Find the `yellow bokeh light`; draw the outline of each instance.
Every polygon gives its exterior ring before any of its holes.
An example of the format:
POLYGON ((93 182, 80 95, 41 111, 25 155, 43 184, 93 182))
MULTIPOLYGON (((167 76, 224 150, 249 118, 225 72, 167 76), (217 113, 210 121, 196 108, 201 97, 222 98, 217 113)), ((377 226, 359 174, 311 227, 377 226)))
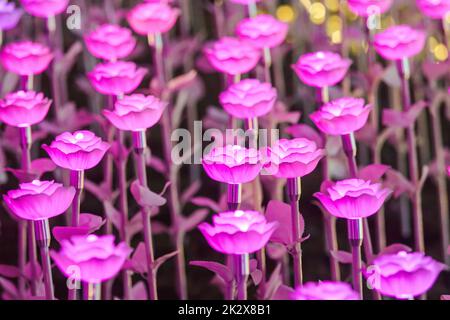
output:
POLYGON ((445 45, 441 43, 434 48, 434 53, 436 60, 440 61, 444 61, 447 60, 448 56, 448 51, 445 45))
POLYGON ((330 11, 337 12, 339 9, 340 4, 338 0, 325 0, 325 5, 330 11))
POLYGON ((341 42, 342 40, 342 22, 341 18, 337 15, 332 15, 327 19, 326 26, 326 30, 327 34, 330 38, 332 43, 337 44, 341 42))
POLYGON ((288 23, 293 21, 295 16, 295 14, 293 8, 289 5, 282 5, 277 8, 276 13, 277 18, 282 21, 288 23))
POLYGON ((315 24, 323 24, 325 20, 326 16, 326 10, 325 6, 321 3, 315 2, 317 3, 312 4, 310 8, 310 17, 311 21, 315 24))
POLYGON ((428 40, 428 45, 430 52, 434 53, 434 51, 435 49, 438 44, 438 42, 436 38, 432 36, 428 40))
POLYGON ((300 4, 303 5, 305 9, 309 12, 311 5, 311 1, 309 0, 299 0, 300 4))

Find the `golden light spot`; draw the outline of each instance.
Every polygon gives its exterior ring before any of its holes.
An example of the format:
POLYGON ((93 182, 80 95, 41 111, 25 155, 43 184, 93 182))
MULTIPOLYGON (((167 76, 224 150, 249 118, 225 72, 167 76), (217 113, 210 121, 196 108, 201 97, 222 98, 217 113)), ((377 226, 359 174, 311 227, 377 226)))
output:
POLYGON ((436 38, 432 36, 433 37, 429 37, 428 42, 429 51, 433 54, 436 47, 438 44, 438 42, 436 38))
POLYGON ((325 5, 328 9, 329 10, 335 12, 339 11, 339 8, 340 4, 338 0, 325 0, 325 5))
POLYGON ((325 20, 326 16, 326 9, 324 5, 321 3, 317 2, 313 4, 312 4, 310 8, 310 20, 315 24, 323 24, 325 20))
POLYGON ((282 5, 277 8, 276 13, 277 18, 282 21, 288 23, 293 21, 295 17, 295 14, 293 8, 289 5, 282 5))
POLYGON ((440 43, 434 49, 434 53, 436 60, 440 61, 444 61, 447 60, 448 56, 448 52, 447 48, 444 44, 440 43))

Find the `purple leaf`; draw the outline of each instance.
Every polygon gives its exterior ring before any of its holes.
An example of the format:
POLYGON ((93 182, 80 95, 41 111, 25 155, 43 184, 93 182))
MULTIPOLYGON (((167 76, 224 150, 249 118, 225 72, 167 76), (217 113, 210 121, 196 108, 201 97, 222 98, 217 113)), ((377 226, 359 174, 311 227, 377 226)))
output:
MULTIPOLYGON (((265 300, 271 300, 274 296, 278 289, 282 284, 281 268, 281 264, 279 262, 276 267, 273 271, 269 279, 266 283, 264 288, 263 289, 265 294, 264 299, 265 300)), ((258 288, 258 292, 262 289, 258 288)))
POLYGON ((20 271, 19 270, 16 266, 0 264, 0 276, 3 276, 9 278, 15 278, 19 276, 20 275, 20 271))
POLYGON ((397 198, 404 193, 406 193, 409 195, 413 194, 415 190, 414 185, 398 171, 391 169, 387 171, 386 175, 385 186, 393 190, 394 192, 394 197, 397 198))
POLYGON ((195 266, 197 266, 205 268, 213 272, 227 283, 231 282, 233 279, 233 275, 230 269, 226 266, 222 264, 216 262, 208 261, 192 261, 188 264, 195 266))
POLYGON ((131 185, 131 192, 133 196, 142 208, 143 207, 147 207, 162 206, 166 204, 166 199, 157 194, 153 192, 148 188, 141 185, 140 184, 138 180, 135 180, 131 185))
POLYGON ((156 259, 156 260, 153 265, 155 272, 166 262, 171 258, 175 257, 179 252, 180 251, 176 251, 169 253, 162 256, 156 259))
POLYGON ((178 226, 179 230, 181 230, 185 232, 187 232, 193 229, 200 223, 205 219, 209 212, 209 210, 207 209, 199 209, 197 210, 196 210, 186 218, 181 218, 178 226))
POLYGON ((339 262, 345 264, 351 264, 352 262, 352 254, 348 252, 344 251, 330 251, 331 255, 339 262))
POLYGON ((428 79, 429 80, 436 80, 446 75, 447 75, 450 70, 450 65, 448 61, 439 63, 434 62, 429 60, 430 59, 425 59, 425 60, 422 65, 422 70, 424 74, 428 79))
POLYGON ((132 287, 131 291, 131 295, 133 300, 148 300, 147 289, 145 284, 143 281, 139 281, 132 287))
POLYGON ((181 203, 184 204, 190 201, 193 196, 197 193, 201 186, 201 182, 200 180, 196 180, 186 189, 183 192, 181 196, 181 203))
POLYGON ((53 161, 47 158, 38 158, 40 159, 36 159, 31 162, 31 170, 39 176, 46 172, 51 172, 55 170, 56 166, 53 161))
POLYGON ((279 243, 278 243, 272 242, 274 243, 268 243, 267 247, 266 245, 266 250, 268 255, 271 259, 278 260, 282 259, 284 255, 288 252, 285 246, 279 243))
POLYGON ((2 277, 0 277, 0 287, 2 287, 4 291, 4 293, 7 293, 9 297, 7 298, 12 299, 17 299, 19 298, 19 294, 17 289, 13 282, 9 281, 9 280, 2 277))
POLYGON ((148 269, 146 253, 145 246, 144 242, 140 242, 138 245, 131 258, 131 262, 132 268, 136 273, 143 274, 147 273, 148 269))
POLYGON ((379 182, 381 178, 390 168, 390 166, 379 164, 373 164, 365 167, 358 172, 358 177, 361 179, 365 180, 369 180, 373 182, 379 182))
POLYGON ((290 287, 282 284, 279 287, 276 291, 272 298, 272 300, 291 300, 294 292, 294 291, 295 290, 290 287))
POLYGON ((190 86, 195 80, 197 76, 197 72, 194 70, 192 70, 188 72, 170 80, 167 84, 167 85, 166 89, 173 93, 184 89, 190 86))
POLYGON ((279 223, 279 227, 273 233, 270 240, 274 242, 279 243, 286 245, 291 245, 294 241, 291 229, 292 229, 291 210, 290 205, 280 201, 276 200, 272 200, 268 203, 265 215, 268 222, 272 222, 276 221, 279 223))
POLYGON ((195 204, 195 205, 203 207, 207 207, 216 212, 220 212, 221 210, 221 208, 219 204, 213 200, 209 198, 203 197, 196 197, 191 199, 191 203, 195 204))
POLYGON ((386 247, 379 253, 379 255, 388 254, 395 254, 402 251, 411 252, 412 250, 413 249, 408 246, 403 244, 397 243, 395 244, 393 244, 386 247))
POLYGON ((295 124, 285 129, 285 132, 291 135, 292 137, 297 138, 305 138, 315 142, 316 143, 318 147, 323 148, 324 143, 322 138, 320 134, 315 129, 310 126, 303 124, 295 124))
POLYGON ((421 112, 427 105, 424 101, 420 101, 414 105, 408 110, 405 112, 398 111, 390 109, 383 110, 383 124, 386 126, 402 128, 406 128, 413 125, 417 118, 421 112))
POLYGON ((262 279, 263 275, 261 270, 257 269, 252 272, 251 273, 250 275, 255 286, 258 286, 262 279))
POLYGON ((106 221, 99 216, 87 213, 81 213, 80 216, 80 222, 79 226, 75 227, 68 226, 57 226, 52 229, 52 234, 59 243, 63 240, 67 240, 74 236, 85 235, 91 234, 99 229, 106 221))

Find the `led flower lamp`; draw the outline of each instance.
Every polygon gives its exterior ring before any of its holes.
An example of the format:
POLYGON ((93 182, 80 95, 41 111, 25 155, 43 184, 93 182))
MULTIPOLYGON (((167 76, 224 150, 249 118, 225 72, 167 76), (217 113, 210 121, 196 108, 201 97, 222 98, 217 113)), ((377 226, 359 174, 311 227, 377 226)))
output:
POLYGON ((449 12, 450 12, 450 1, 448 0, 416 0, 416 2, 417 6, 424 15, 432 19, 440 20, 444 20, 449 12))
POLYGON ((6 0, 0 0, 0 47, 2 43, 3 32, 9 30, 13 29, 18 23, 23 13, 23 10, 19 8, 16 8, 16 6, 13 2, 9 2, 6 0))
POLYGON ((206 223, 201 223, 198 227, 210 246, 215 250, 224 254, 232 255, 234 259, 234 269, 236 280, 238 287, 238 300, 247 300, 247 282, 249 274, 249 254, 258 251, 266 245, 272 234, 278 226, 278 222, 267 222, 265 218, 261 213, 254 211, 249 211, 237 210, 235 211, 223 212, 213 216, 213 225, 206 223))
POLYGON ((21 183, 18 190, 10 190, 7 194, 3 196, 4 201, 12 213, 17 217, 34 223, 36 240, 40 249, 45 288, 46 299, 54 300, 54 292, 49 251, 51 237, 49 229, 49 223, 48 219, 64 213, 70 206, 75 195, 75 189, 72 187, 63 187, 63 185, 52 181, 43 181, 35 180, 30 183, 21 183))
POLYGON ((88 50, 94 57, 113 62, 126 57, 130 55, 136 46, 136 40, 129 29, 121 27, 117 25, 109 24, 105 24, 100 26, 90 33, 85 36, 84 40, 88 50))
POLYGON ((241 39, 259 49, 262 50, 263 54, 265 70, 265 81, 271 82, 270 68, 272 63, 271 49, 281 45, 284 41, 287 35, 289 27, 286 23, 280 21, 270 15, 265 14, 261 14, 254 17, 241 20, 236 29, 236 35, 241 39))
POLYGON ((249 72, 255 68, 260 59, 261 55, 260 50, 254 47, 250 44, 237 38, 228 37, 224 37, 216 41, 208 44, 203 51, 208 61, 215 70, 233 77, 235 82, 239 79, 241 75, 249 72))
POLYGON ((287 192, 291 205, 292 228, 293 236, 296 241, 292 251, 294 266, 294 280, 295 286, 301 285, 303 280, 302 264, 301 245, 300 239, 302 238, 300 223, 301 219, 301 214, 299 210, 299 202, 301 194, 301 177, 309 174, 315 169, 318 163, 324 157, 324 150, 319 148, 313 141, 303 138, 298 138, 290 140, 284 139, 276 141, 271 147, 267 149, 267 161, 265 164, 266 171, 278 178, 287 178, 287 192))
POLYGON ((237 145, 228 145, 224 147, 216 147, 203 157, 202 162, 203 167, 208 176, 212 179, 219 182, 228 184, 228 205, 230 210, 237 210, 241 201, 241 189, 243 183, 247 183, 255 179, 259 174, 262 168, 261 156, 258 150, 252 148, 248 149, 237 145))
POLYGON ((114 243, 114 235, 97 236, 92 234, 85 236, 74 236, 69 240, 61 240, 61 250, 58 252, 52 250, 50 253, 53 260, 62 273, 67 277, 72 277, 76 280, 81 281, 85 284, 84 295, 86 300, 95 300, 99 299, 99 284, 116 276, 121 269, 132 250, 124 243, 120 243, 116 246, 114 243), (77 272, 73 273, 76 267, 77 272))
POLYGON ((79 223, 80 206, 81 194, 84 187, 84 171, 95 167, 102 159, 108 150, 110 145, 90 131, 82 130, 84 131, 77 131, 73 133, 65 132, 57 136, 53 142, 49 145, 44 144, 42 147, 48 154, 54 163, 60 167, 70 170, 71 174, 71 185, 77 190, 72 209, 72 225, 76 227, 79 223))
POLYGON ((146 69, 138 67, 134 62, 128 62, 119 61, 115 62, 110 62, 98 64, 92 71, 88 73, 88 77, 95 90, 102 94, 119 97, 131 93, 136 90, 141 83, 144 77, 147 73, 146 69))
POLYGON ((53 55, 48 47, 41 44, 29 41, 21 41, 19 42, 13 42, 5 45, 0 53, 0 60, 3 66, 6 70, 21 76, 23 81, 22 88, 23 90, 27 89, 32 91, 33 76, 40 74, 46 70, 53 58, 53 55))
POLYGON ((310 282, 306 283, 302 286, 297 288, 292 295, 292 300, 358 300, 359 298, 357 292, 353 290, 351 286, 347 283, 343 282, 322 281, 318 282, 310 282))
POLYGON ((365 275, 370 286, 384 295, 398 299, 412 299, 425 293, 431 288, 442 270, 447 267, 443 264, 438 262, 420 252, 414 252, 408 253, 403 251, 393 254, 383 254, 372 261, 370 268, 366 270, 365 275))
POLYGON ((361 249, 363 236, 362 227, 362 219, 374 215, 381 207, 392 192, 391 190, 384 188, 378 183, 373 183, 359 179, 349 179, 339 181, 327 188, 324 193, 320 192, 314 194, 328 212, 335 217, 347 219, 348 225, 348 237, 352 250, 353 283, 355 291, 357 291, 360 299, 362 298, 361 249))
POLYGON ((319 105, 320 104, 328 101, 328 87, 335 85, 343 80, 352 63, 351 59, 342 58, 339 54, 326 51, 317 51, 319 52, 310 53, 302 55, 292 67, 295 72, 301 81, 310 86, 318 88, 319 105))

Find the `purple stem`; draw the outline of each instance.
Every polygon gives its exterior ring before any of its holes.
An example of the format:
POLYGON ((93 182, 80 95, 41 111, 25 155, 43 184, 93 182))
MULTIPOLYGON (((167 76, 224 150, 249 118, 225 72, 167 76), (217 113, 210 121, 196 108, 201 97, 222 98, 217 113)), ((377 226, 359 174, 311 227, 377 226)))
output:
MULTIPOLYGON (((126 231, 126 227, 128 223, 128 212, 127 189, 127 182, 126 171, 127 157, 123 157, 121 152, 117 160, 117 165, 119 185, 119 206, 121 214, 120 219, 120 234, 122 241, 129 245, 129 239, 126 231)), ((123 291, 124 299, 127 300, 131 299, 131 291, 132 287, 131 272, 125 269, 122 274, 123 282, 123 291)), ((121 146, 125 146, 125 133, 119 129, 118 134, 119 142, 121 146)))
MULTIPOLYGON (((38 263, 37 258, 36 244, 35 239, 34 226, 32 221, 26 221, 27 227, 23 232, 27 232, 28 229, 28 248, 29 258, 31 266, 31 291, 33 296, 37 295, 37 272, 36 268, 38 263)), ((31 156, 30 152, 32 143, 32 138, 31 127, 28 126, 19 128, 20 134, 22 155, 21 162, 22 170, 28 173, 31 169, 31 156)), ((19 252, 20 256, 20 259, 24 259, 21 256, 26 254, 23 252, 19 252)), ((19 247, 19 250, 23 249, 23 247, 19 247)))
POLYGON ((301 194, 301 181, 300 177, 295 178, 287 178, 287 192, 291 206, 292 233, 294 244, 292 248, 293 265, 294 277, 294 283, 295 287, 301 286, 303 282, 302 260, 302 256, 301 239, 302 238, 300 220, 301 222, 301 214, 299 210, 299 202, 301 194))
POLYGON ((362 219, 348 219, 348 238, 351 246, 352 256, 352 268, 353 286, 355 291, 358 292, 359 298, 361 301, 363 297, 362 280, 362 274, 361 270, 362 268, 361 249, 363 236, 362 219))
MULTIPOLYGON (((416 146, 415 125, 413 122, 407 129, 408 160, 409 164, 409 173, 411 181, 415 187, 413 197, 412 195, 413 219, 415 246, 416 251, 423 252, 425 251, 423 228, 423 216, 422 209, 421 188, 419 188, 419 181, 420 179, 419 174, 418 159, 416 146)), ((409 82, 410 73, 408 60, 405 59, 397 62, 397 69, 402 81, 402 98, 404 111, 408 111, 411 106, 411 100, 409 82)))
POLYGON ((235 278, 237 287, 237 300, 247 300, 247 284, 250 272, 249 261, 249 254, 242 254, 240 255, 233 255, 234 269, 235 278))
MULTIPOLYGON (((150 215, 150 208, 146 206, 142 208, 142 215, 144 238, 148 268, 147 279, 150 300, 158 300, 157 291, 157 286, 156 271, 154 267, 155 258, 154 257, 154 251, 152 235, 150 215)), ((133 132, 133 145, 135 152, 136 163, 135 164, 137 177, 140 184, 145 187, 148 187, 145 155, 147 146, 146 140, 145 131, 140 131, 136 132, 133 132)))
POLYGON ((431 109, 431 116, 434 148, 436 156, 436 161, 438 173, 436 179, 437 188, 440 213, 441 241, 441 246, 443 257, 447 265, 450 265, 450 256, 447 251, 449 246, 449 204, 447 195, 447 191, 445 159, 445 151, 442 134, 442 128, 439 113, 440 100, 436 100, 439 101, 433 105, 431 109))
MULTIPOLYGON (((169 179, 171 182, 169 189, 169 197, 168 202, 171 219, 173 226, 177 226, 179 223, 180 207, 178 189, 178 177, 176 169, 172 162, 171 155, 172 146, 171 139, 171 129, 172 129, 170 108, 166 108, 163 113, 161 123, 163 142, 164 157, 166 162, 169 166, 169 179)), ((176 227, 176 231, 173 238, 176 251, 178 251, 175 262, 176 268, 176 280, 178 295, 181 300, 185 300, 188 298, 186 273, 185 266, 184 241, 184 232, 176 227)), ((166 76, 163 55, 163 40, 161 34, 155 34, 154 39, 154 48, 155 50, 154 57, 158 82, 162 90, 166 85, 166 76)))
MULTIPOLYGON (((323 220, 326 241, 327 251, 328 253, 333 251, 334 252, 338 251, 338 244, 336 234, 336 225, 334 217, 326 217, 324 214, 323 220)), ((331 278, 336 281, 340 279, 340 266, 338 260, 333 256, 329 254, 331 278)), ((328 87, 317 88, 317 104, 319 107, 329 101, 329 92, 328 87)), ((326 156, 322 161, 322 175, 324 180, 330 180, 330 174, 328 166, 328 160, 326 156)), ((326 149, 327 139, 327 135, 322 133, 322 139, 324 144, 324 148, 326 149)), ((327 212, 326 214, 331 215, 327 212)))
MULTIPOLYGON (((79 224, 79 220, 81 203, 81 199, 84 187, 84 170, 79 171, 71 170, 70 173, 70 185, 75 188, 75 195, 72 203, 71 214, 71 223, 72 227, 77 227, 79 224)), ((68 296, 68 300, 78 300, 78 288, 79 286, 76 279, 74 288, 69 289, 68 296)))
POLYGON ((34 221, 36 236, 37 243, 39 248, 40 248, 41 260, 43 268, 43 272, 46 300, 54 300, 54 290, 49 251, 51 236, 49 227, 49 223, 48 219, 42 220, 34 221))

